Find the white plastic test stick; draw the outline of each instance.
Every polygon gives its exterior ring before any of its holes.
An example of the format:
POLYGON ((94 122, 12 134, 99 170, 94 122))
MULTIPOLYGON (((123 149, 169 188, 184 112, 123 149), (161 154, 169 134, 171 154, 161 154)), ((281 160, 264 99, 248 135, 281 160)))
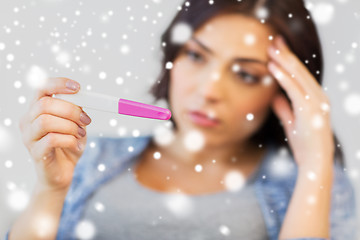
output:
POLYGON ((81 107, 85 107, 90 109, 108 112, 121 114, 139 117, 150 118, 155 119, 166 120, 170 119, 171 115, 170 110, 163 108, 151 105, 119 98, 98 93, 81 90, 75 94, 53 94, 52 96, 55 98, 61 99, 72 103, 81 107))

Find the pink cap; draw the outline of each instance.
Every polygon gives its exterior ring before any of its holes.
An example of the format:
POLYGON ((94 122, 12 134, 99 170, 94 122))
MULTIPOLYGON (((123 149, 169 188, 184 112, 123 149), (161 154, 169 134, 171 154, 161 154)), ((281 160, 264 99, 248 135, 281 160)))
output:
POLYGON ((171 114, 170 110, 164 108, 158 107, 151 105, 124 99, 119 99, 118 104, 118 113, 128 115, 140 117, 156 119, 163 120, 167 120, 171 118, 171 114))

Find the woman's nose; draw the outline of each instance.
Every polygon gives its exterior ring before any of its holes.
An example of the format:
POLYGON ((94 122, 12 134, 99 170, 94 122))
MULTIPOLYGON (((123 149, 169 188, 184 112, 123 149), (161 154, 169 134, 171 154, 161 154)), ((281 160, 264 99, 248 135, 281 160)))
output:
POLYGON ((217 101, 221 99, 223 97, 224 81, 222 81, 222 73, 217 71, 213 71, 215 72, 211 72, 210 76, 204 78, 199 86, 201 95, 207 100, 213 101, 217 101))

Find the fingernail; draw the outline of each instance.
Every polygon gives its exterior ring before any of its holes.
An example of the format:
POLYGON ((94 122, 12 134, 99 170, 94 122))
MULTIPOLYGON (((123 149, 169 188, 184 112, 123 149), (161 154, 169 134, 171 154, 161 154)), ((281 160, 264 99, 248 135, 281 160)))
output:
POLYGON ((91 120, 88 115, 84 112, 81 112, 80 115, 80 120, 83 124, 88 125, 91 121, 91 120))
POLYGON ((86 132, 83 128, 79 127, 78 130, 78 134, 82 137, 84 137, 86 134, 86 132))
POLYGON ((80 87, 79 83, 76 82, 71 80, 68 80, 66 83, 66 87, 71 90, 74 91, 78 91, 76 90, 80 89, 80 87))

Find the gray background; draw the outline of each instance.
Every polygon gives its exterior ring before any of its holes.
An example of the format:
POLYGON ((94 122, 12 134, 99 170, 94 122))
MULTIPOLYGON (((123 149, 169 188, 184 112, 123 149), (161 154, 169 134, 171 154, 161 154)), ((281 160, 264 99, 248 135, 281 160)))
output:
MULTIPOLYGON (((1 0, 0 7, 0 137, 0 237, 20 212, 9 206, 9 199, 14 188, 30 194, 36 177, 30 157, 21 140, 18 124, 19 118, 28 110, 33 91, 27 84, 27 74, 32 66, 40 66, 50 77, 59 76, 71 78, 80 82, 83 88, 127 99, 151 103, 153 99, 147 92, 160 70, 160 35, 176 12, 181 0, 167 0, 79 1, 67 0, 1 0), (102 72, 106 73, 105 80, 98 76, 102 72), (120 49, 129 49, 127 55, 120 49)), ((321 17, 317 21, 325 56, 324 85, 330 98, 332 110, 331 115, 334 129, 340 140, 345 153, 348 173, 356 189, 359 214, 360 202, 360 126, 360 83, 359 79, 360 71, 360 0, 328 0, 321 1, 313 0, 308 7, 321 17), (325 21, 332 9, 320 4, 327 4, 333 7, 333 14, 329 21, 325 21)), ((99 112, 88 109, 87 112, 94 122, 88 127, 88 134, 110 136, 131 135, 138 130, 141 134, 148 134, 157 126, 164 123, 160 121, 99 112)), ((166 107, 165 102, 157 102, 156 105, 166 107)))

